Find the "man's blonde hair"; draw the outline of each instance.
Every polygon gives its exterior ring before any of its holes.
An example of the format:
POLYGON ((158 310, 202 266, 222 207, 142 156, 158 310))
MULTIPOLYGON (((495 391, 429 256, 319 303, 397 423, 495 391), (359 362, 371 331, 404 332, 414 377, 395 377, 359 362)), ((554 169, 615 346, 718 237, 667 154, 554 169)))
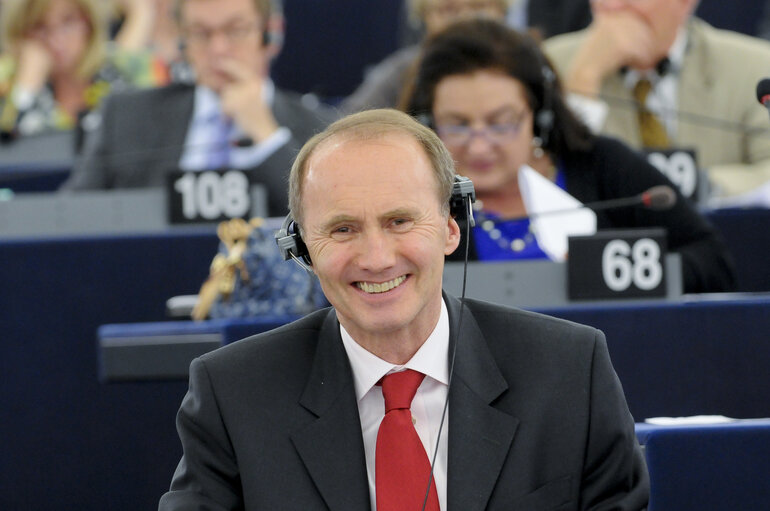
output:
POLYGON ((302 147, 291 169, 289 179, 289 206, 292 215, 299 225, 303 225, 302 194, 303 182, 309 160, 316 150, 322 145, 333 138, 348 141, 361 141, 376 140, 390 134, 402 134, 410 137, 420 144, 429 160, 437 180, 438 197, 444 207, 441 211, 448 215, 455 170, 454 163, 450 154, 436 134, 405 113, 392 109, 378 109, 360 112, 340 119, 312 138, 302 147))

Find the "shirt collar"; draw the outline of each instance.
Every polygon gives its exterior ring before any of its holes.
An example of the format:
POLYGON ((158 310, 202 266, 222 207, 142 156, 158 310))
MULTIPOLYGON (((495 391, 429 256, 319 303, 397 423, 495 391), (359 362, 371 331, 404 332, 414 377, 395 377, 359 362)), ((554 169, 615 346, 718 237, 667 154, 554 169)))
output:
POLYGON ((220 113, 220 101, 219 97, 214 91, 207 87, 200 85, 195 87, 194 108, 193 118, 197 121, 206 121, 218 117, 220 113))
POLYGON ((448 357, 449 335, 449 321, 446 305, 442 298, 440 316, 436 326, 428 338, 409 361, 403 365, 396 365, 388 362, 367 351, 354 340, 340 323, 340 331, 344 346, 351 364, 357 400, 361 400, 381 378, 390 372, 395 372, 405 369, 412 369, 420 372, 436 380, 444 385, 448 385, 448 357))
POLYGON ((681 27, 678 32, 677 37, 669 50, 668 59, 670 62, 670 72, 676 73, 681 67, 684 59, 688 44, 688 32, 686 27, 681 27))

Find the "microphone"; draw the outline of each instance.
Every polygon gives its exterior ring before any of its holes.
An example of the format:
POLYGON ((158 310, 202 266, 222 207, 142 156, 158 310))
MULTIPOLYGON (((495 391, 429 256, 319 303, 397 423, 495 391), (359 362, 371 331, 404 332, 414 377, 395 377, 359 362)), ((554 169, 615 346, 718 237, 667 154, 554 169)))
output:
POLYGON ((589 209, 593 211, 601 211, 636 206, 640 206, 653 211, 663 211, 672 208, 675 204, 677 200, 676 194, 672 187, 668 185, 658 185, 652 187, 641 193, 635 196, 596 201, 582 204, 578 206, 560 209, 535 212, 522 216, 506 218, 500 218, 497 222, 528 219, 551 215, 569 213, 585 209, 589 209))
POLYGON ((653 187, 652 187, 638 196, 641 200, 641 204, 648 209, 655 211, 661 211, 671 209, 675 204, 677 199, 676 194, 670 185, 658 185, 653 187))
MULTIPOLYGON (((706 114, 699 111, 690 111, 677 108, 667 108, 660 114, 664 117, 671 116, 677 119, 678 123, 696 126, 702 128, 706 128, 728 133, 745 133, 757 135, 767 136, 768 132, 767 128, 749 122, 726 119, 723 116, 717 117, 712 114, 706 114)), ((636 112, 637 107, 636 100, 602 92, 598 97, 612 107, 617 107, 618 109, 629 110, 636 112)), ((580 91, 570 91, 575 93, 580 94, 580 91)))
POLYGON ((758 82, 756 89, 756 96, 758 101, 763 105, 770 111, 770 78, 764 78, 758 82))

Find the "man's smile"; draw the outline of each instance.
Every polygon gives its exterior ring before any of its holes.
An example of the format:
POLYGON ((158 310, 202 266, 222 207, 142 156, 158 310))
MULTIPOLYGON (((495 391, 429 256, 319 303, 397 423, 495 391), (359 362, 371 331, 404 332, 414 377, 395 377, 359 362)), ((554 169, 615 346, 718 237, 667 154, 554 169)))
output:
POLYGON ((367 293, 383 293, 391 290, 399 286, 406 280, 407 276, 403 275, 401 276, 386 282, 380 283, 372 283, 359 281, 355 283, 358 288, 367 293))

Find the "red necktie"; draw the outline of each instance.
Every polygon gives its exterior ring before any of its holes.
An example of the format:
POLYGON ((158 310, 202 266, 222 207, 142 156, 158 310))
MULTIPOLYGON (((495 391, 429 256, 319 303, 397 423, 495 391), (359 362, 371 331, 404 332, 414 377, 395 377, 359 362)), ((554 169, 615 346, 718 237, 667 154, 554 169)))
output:
MULTIPOLYGON (((376 445, 375 466, 376 499, 377 511, 421 511, 430 477, 430 465, 428 457, 413 425, 410 408, 412 400, 425 375, 412 370, 406 370, 384 376, 381 382, 385 405, 385 415, 379 427, 376 445)), ((425 509, 431 511, 440 511, 435 483, 431 477, 429 497, 425 509)))

